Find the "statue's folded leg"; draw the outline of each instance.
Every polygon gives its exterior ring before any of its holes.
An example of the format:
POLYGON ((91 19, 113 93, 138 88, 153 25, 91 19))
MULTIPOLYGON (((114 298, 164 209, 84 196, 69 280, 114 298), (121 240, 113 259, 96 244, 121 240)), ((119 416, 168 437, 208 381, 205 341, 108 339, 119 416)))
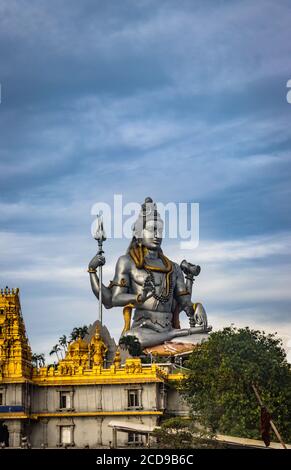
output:
POLYGON ((132 328, 126 332, 123 336, 135 336, 139 341, 142 349, 162 343, 173 338, 172 333, 171 335, 171 330, 162 332, 158 332, 148 328, 132 328))
POLYGON ((203 333, 211 330, 211 326, 206 329, 203 327, 194 327, 186 329, 171 329, 166 331, 158 332, 152 329, 139 327, 137 328, 133 327, 122 336, 135 336, 139 340, 142 349, 164 343, 166 341, 168 341, 176 337, 180 337, 194 334, 199 333, 203 333))
POLYGON ((175 334, 173 337, 177 337, 190 335, 197 334, 207 333, 211 331, 212 330, 212 326, 208 325, 210 326, 197 326, 186 329, 179 329, 171 330, 176 333, 175 334))

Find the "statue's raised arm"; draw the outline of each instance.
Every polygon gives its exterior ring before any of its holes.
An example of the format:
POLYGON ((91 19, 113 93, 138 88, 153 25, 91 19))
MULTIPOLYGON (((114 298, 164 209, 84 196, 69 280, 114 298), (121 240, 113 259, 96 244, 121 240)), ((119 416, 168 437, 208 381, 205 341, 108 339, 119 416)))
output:
MULTIPOLYGON (((93 292, 99 301, 100 287, 99 278, 97 274, 97 268, 105 264, 105 256, 98 254, 96 254, 89 263, 88 270, 90 277, 91 287, 93 292)), ((106 309, 112 308, 112 295, 110 289, 102 283, 102 302, 106 309)))

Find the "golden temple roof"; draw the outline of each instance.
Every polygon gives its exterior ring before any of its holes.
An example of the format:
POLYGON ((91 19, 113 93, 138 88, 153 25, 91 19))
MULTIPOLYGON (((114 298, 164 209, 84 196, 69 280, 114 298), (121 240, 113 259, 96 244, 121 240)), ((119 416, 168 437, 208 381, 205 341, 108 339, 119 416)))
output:
POLYGON ((75 349, 87 351, 89 347, 89 345, 85 340, 80 337, 78 339, 70 343, 68 347, 70 350, 75 349))
POLYGON ((24 321, 22 316, 18 289, 11 289, 5 288, 0 291, 0 383, 24 382, 29 381, 37 385, 49 386, 70 384, 74 385, 93 384, 110 384, 156 382, 181 380, 182 376, 170 374, 156 364, 142 364, 140 357, 126 359, 125 364, 121 364, 120 351, 117 350, 112 364, 108 367, 104 367, 104 361, 107 347, 97 329, 89 344, 82 337, 69 344, 66 356, 55 365, 40 367, 32 367, 32 355, 26 334, 24 321))

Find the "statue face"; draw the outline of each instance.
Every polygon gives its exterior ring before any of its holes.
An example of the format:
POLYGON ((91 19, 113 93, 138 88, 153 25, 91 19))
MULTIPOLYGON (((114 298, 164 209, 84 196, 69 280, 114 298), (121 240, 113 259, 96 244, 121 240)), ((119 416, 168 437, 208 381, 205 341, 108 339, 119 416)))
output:
POLYGON ((156 250, 160 247, 162 242, 163 226, 162 222, 158 221, 152 221, 154 220, 146 222, 146 227, 143 229, 142 234, 142 245, 151 250, 156 250))

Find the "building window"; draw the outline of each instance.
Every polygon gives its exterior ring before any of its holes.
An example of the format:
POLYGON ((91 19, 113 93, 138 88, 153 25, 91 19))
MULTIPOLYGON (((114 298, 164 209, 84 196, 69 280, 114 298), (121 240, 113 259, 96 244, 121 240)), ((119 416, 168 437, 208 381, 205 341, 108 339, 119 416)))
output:
POLYGON ((60 394, 60 409, 72 409, 72 392, 66 391, 61 391, 60 394))
POLYGON ((128 435, 128 444, 131 445, 142 445, 142 435, 134 432, 129 432, 128 435))
POLYGON ((69 445, 73 445, 73 426, 60 426, 60 445, 63 446, 69 445))
POLYGON ((2 390, 4 389, 0 390, 0 406, 3 406, 4 404, 4 390, 2 390))
POLYGON ((136 389, 132 390, 128 390, 128 408, 141 408, 141 390, 139 389, 136 389))

